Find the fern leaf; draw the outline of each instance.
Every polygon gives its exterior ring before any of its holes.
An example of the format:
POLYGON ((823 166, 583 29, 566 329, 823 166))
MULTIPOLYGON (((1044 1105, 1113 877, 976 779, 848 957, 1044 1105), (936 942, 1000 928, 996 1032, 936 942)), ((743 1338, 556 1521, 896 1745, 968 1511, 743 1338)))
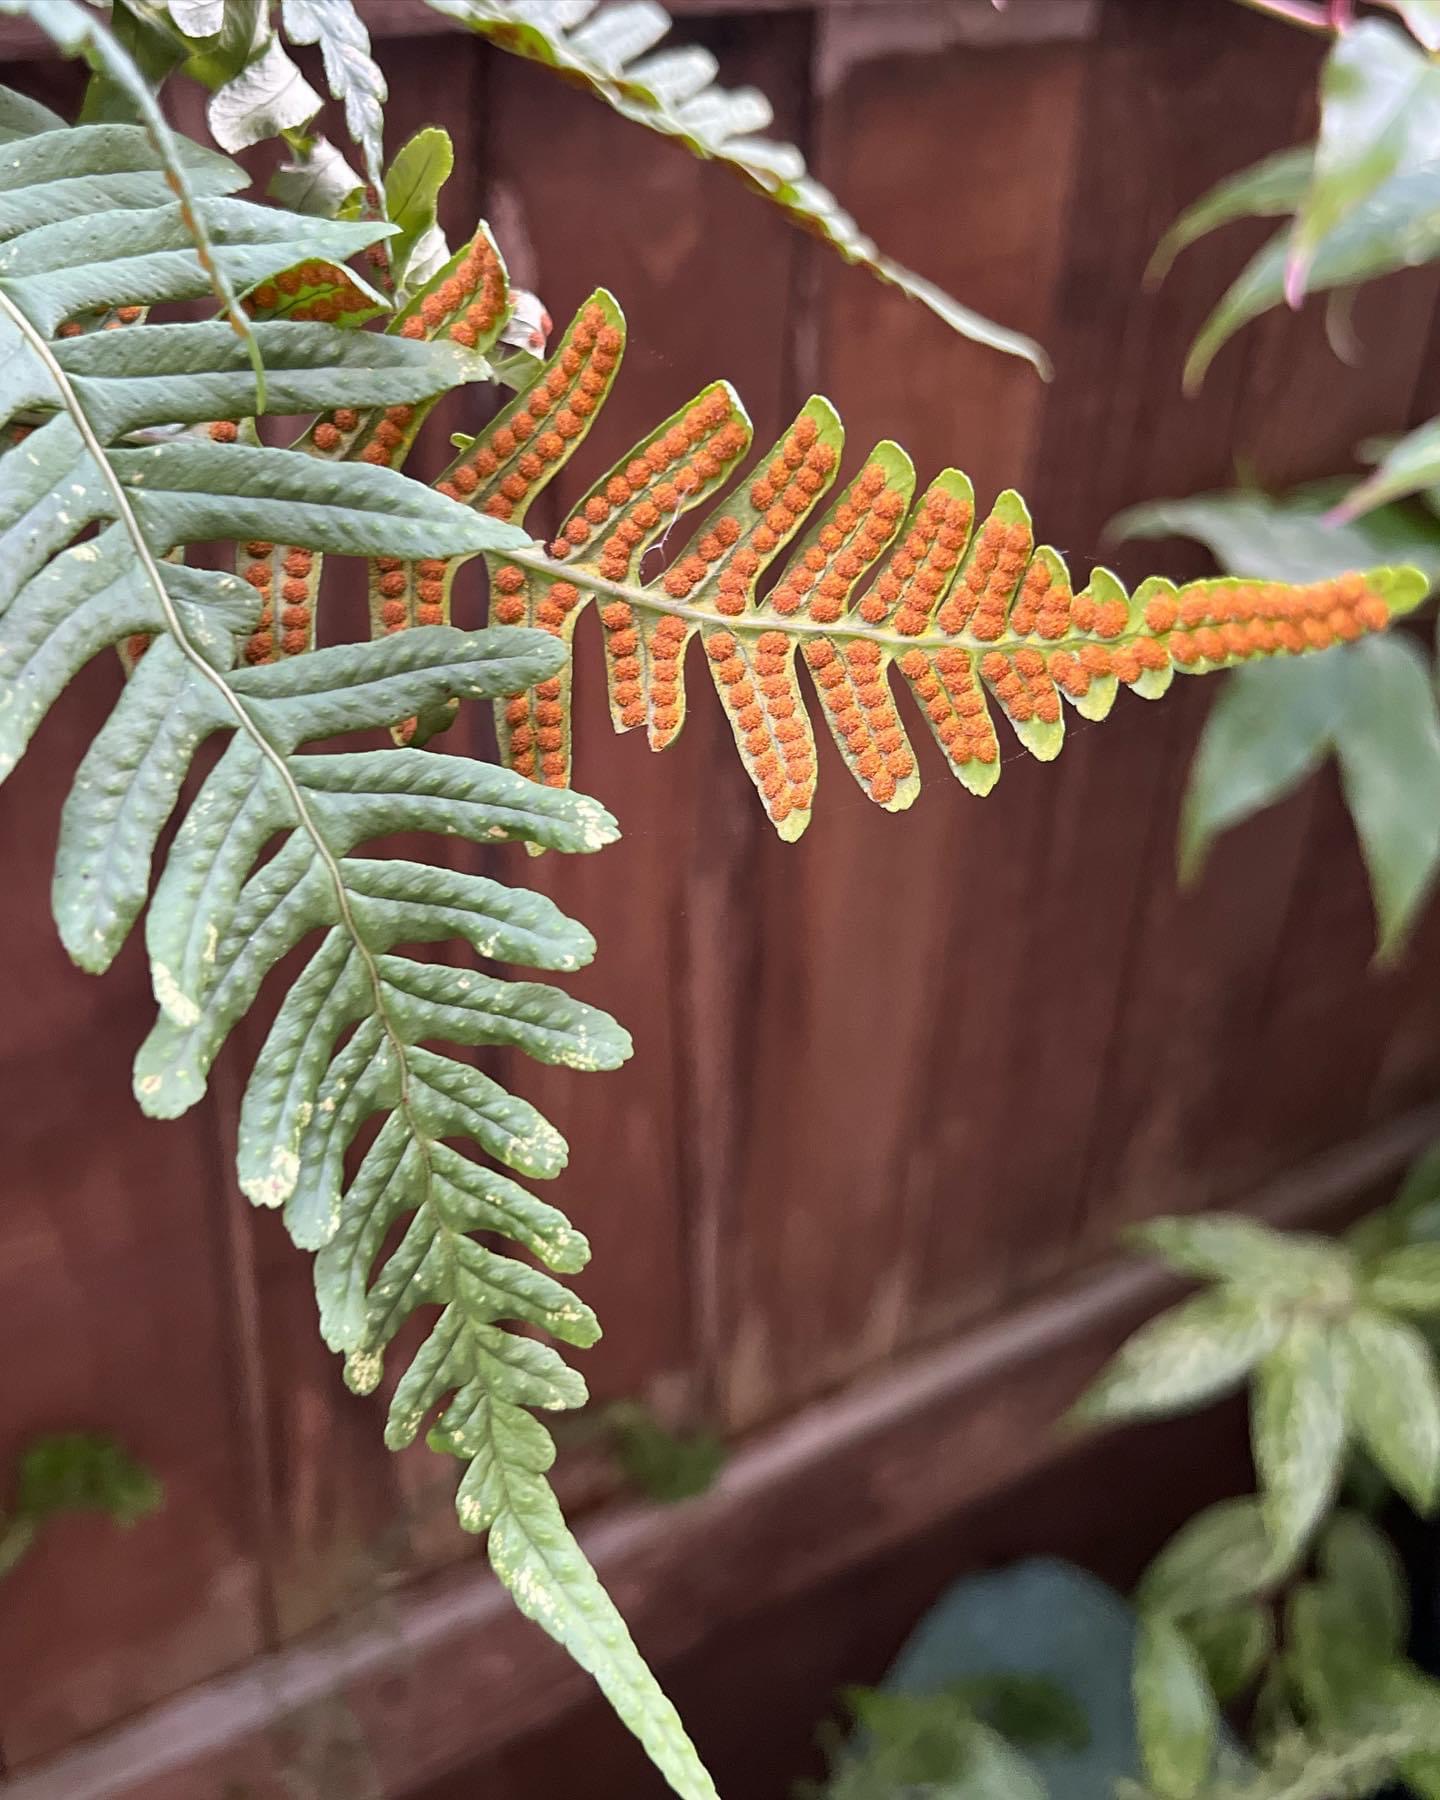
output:
MULTIPOLYGON (((209 220, 199 208, 187 165, 187 153, 193 157, 195 146, 183 153, 141 71, 99 16, 77 0, 0 0, 0 13, 33 18, 65 54, 81 57, 129 97, 183 212, 194 255, 208 279, 200 292, 213 291, 224 307, 234 331, 246 345, 262 402, 264 389, 263 363, 247 317, 239 302, 235 276, 215 257, 209 220)), ((6 103, 13 118, 20 118, 32 103, 11 94, 6 103)))
POLYGON ((286 34, 294 44, 319 46, 327 85, 331 94, 343 104, 349 136, 360 146, 367 179, 379 203, 383 205, 383 109, 388 93, 384 77, 371 54, 369 33, 351 0, 281 0, 281 14, 286 34))
MULTIPOLYGON (((420 307, 421 332, 359 336, 323 323, 256 322, 270 380, 263 398, 228 326, 216 321, 60 337, 75 308, 201 296, 209 279, 178 212, 133 187, 159 164, 136 127, 95 126, 34 135, 10 161, 12 212, 0 248, 0 430, 23 414, 41 421, 0 458, 0 779, 79 667, 112 644, 147 644, 81 765, 63 810, 52 897, 62 941, 81 967, 103 971, 143 914, 159 1020, 136 1059, 135 1094, 147 1113, 173 1117, 201 1098, 213 1059, 282 957, 319 934, 279 1006, 242 1098, 238 1152, 240 1185, 256 1204, 283 1208, 290 1235, 316 1257, 322 1327, 361 1392, 377 1386, 391 1339, 415 1310, 440 1309, 391 1401, 387 1438, 404 1443, 440 1408, 436 1443, 467 1460, 458 1503, 464 1525, 489 1532, 491 1563, 518 1601, 590 1669, 682 1797, 714 1800, 713 1785, 565 1525, 544 1477, 554 1448, 529 1411, 582 1404, 585 1385, 552 1348, 506 1329, 517 1324, 583 1347, 599 1333, 592 1314, 551 1273, 478 1242, 476 1233, 504 1235, 559 1274, 584 1264, 585 1240, 502 1168, 543 1180, 564 1165, 565 1143, 534 1108, 455 1055, 428 1045, 505 1045, 570 1069, 610 1069, 630 1054, 629 1036, 608 1017, 549 986, 420 960, 414 946, 458 937, 483 956, 563 971, 589 960, 592 938, 545 899, 467 873, 354 855, 364 841, 404 831, 589 853, 617 835, 603 808, 497 767, 409 750, 304 752, 306 742, 394 725, 465 696, 494 700, 552 680, 565 654, 546 632, 425 630, 288 657, 249 659, 275 553, 416 559, 523 548, 523 531, 403 478, 385 456, 337 464, 315 435, 304 450, 241 442, 236 420, 264 410, 349 406, 383 452, 393 407, 419 410, 475 368, 467 309, 477 301, 443 283, 420 307), (199 749, 215 735, 228 740, 179 825, 151 900, 152 862, 199 749), (164 559, 212 540, 240 544, 247 579, 164 559), (375 1114, 381 1128, 350 1178, 346 1153, 375 1114), (70 212, 69 181, 94 183, 96 211, 70 212), (455 1143, 469 1141, 500 1168, 473 1162, 455 1143), (179 434, 139 443, 133 434, 165 426, 179 434)), ((291 264, 302 221, 209 198, 215 253, 252 284, 291 264)), ((311 248, 341 259, 363 227, 302 223, 311 248)))
MULTIPOLYGON (((810 819, 817 773, 814 733, 798 672, 803 662, 846 766, 865 795, 890 812, 910 806, 919 790, 918 765, 889 680, 892 665, 912 693, 954 774, 975 794, 989 793, 1001 773, 997 712, 1030 755, 1049 761, 1064 744, 1063 701, 1091 721, 1105 718, 1122 686, 1148 700, 1164 695, 1176 673, 1204 673, 1268 656, 1308 653, 1379 630, 1423 599, 1427 583, 1416 569, 1378 569, 1302 586, 1227 578, 1176 585, 1153 577, 1132 593, 1102 568, 1077 592, 1062 556, 1037 542, 1023 499, 1007 490, 978 522, 972 486, 960 471, 945 470, 914 500, 914 467, 898 444, 880 443, 826 506, 840 470, 844 430, 829 401, 814 397, 739 486, 693 530, 660 573, 645 574, 653 548, 732 477, 749 443, 749 420, 724 383, 708 388, 643 440, 582 498, 547 547, 488 554, 493 622, 542 628, 568 644, 583 606, 599 604, 612 718, 618 731, 644 726, 654 749, 672 743, 685 718, 684 651, 698 636, 743 762, 782 838, 798 838, 810 819), (767 574, 794 540, 794 550, 767 586, 767 574)), ((586 302, 537 378, 456 458, 439 490, 500 521, 521 523, 534 499, 579 446, 610 389, 624 346, 623 317, 603 291, 586 302)), ((569 668, 496 708, 502 752, 512 769, 559 787, 570 781, 569 668)), ((453 571, 435 557, 392 579, 401 622, 427 616, 412 597, 447 599, 453 571)))
POLYGON ((833 196, 808 171, 799 149, 760 137, 772 122, 772 108, 756 89, 727 90, 716 84, 717 64, 709 51, 697 46, 657 49, 673 22, 656 0, 622 0, 598 7, 594 0, 432 0, 431 5, 503 49, 555 70, 571 83, 584 87, 627 119, 677 141, 697 157, 718 162, 849 262, 925 305, 953 329, 973 341, 1029 361, 1046 380, 1052 371, 1044 350, 1029 337, 988 319, 882 253, 833 196))
POLYGON ((10 89, 0 89, 0 144, 5 144, 44 132, 64 128, 67 122, 41 103, 10 89))
MULTIPOLYGON (((488 370, 483 357, 497 339, 512 309, 511 295, 504 261, 487 228, 481 223, 469 242, 446 261, 389 320, 384 334, 369 334, 356 340, 361 361, 396 344, 434 343, 437 353, 472 357, 472 375, 488 370)), ((267 601, 245 651, 246 661, 256 664, 306 652, 314 647, 323 560, 310 547, 281 544, 258 558, 245 553, 240 570, 261 591, 267 601)), ((433 403, 409 404, 402 396, 400 403, 383 407, 333 406, 321 412, 298 442, 313 457, 332 463, 358 461, 375 467, 400 469, 433 403)), ((379 637, 393 627, 384 602, 387 572, 400 566, 398 554, 370 567, 372 632, 379 637)), ((427 609, 423 619, 406 618, 403 622, 448 623, 448 607, 438 613, 427 609)), ((406 742, 411 734, 403 725, 400 734, 406 742)))

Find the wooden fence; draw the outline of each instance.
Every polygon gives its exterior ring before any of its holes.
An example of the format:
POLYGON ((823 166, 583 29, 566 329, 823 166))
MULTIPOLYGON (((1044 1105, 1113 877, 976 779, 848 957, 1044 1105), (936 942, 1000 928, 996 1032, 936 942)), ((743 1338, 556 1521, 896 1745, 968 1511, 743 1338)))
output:
MULTIPOLYGON (((586 1364, 597 1399, 642 1395, 670 1417, 718 1423, 740 1447, 716 1494, 676 1513, 613 1503, 584 1455, 566 1480, 644 1648, 674 1662, 733 1795, 778 1796, 819 1678, 867 1672, 943 1569, 1002 1548, 1125 1540, 1121 1563, 1183 1507, 1145 1453, 1119 1497, 1109 1449, 1044 1488, 1054 1418, 1116 1335, 1163 1292, 1150 1278, 1100 1267, 1118 1227, 1151 1212, 1254 1200, 1294 1219, 1354 1205, 1424 1140, 1440 1075, 1440 932, 1432 919, 1399 969, 1375 972, 1366 886, 1329 779, 1228 838, 1193 891, 1173 881, 1177 802, 1212 683, 1184 683, 1158 708, 1124 697, 1104 728, 1078 727, 1053 767, 1017 756, 991 799, 970 799, 923 750, 927 789, 913 813, 890 818, 860 798, 825 745, 815 824, 797 847, 773 840, 706 693, 665 758, 608 731, 591 620, 581 627, 578 770, 627 831, 603 857, 497 865, 536 882, 595 931, 602 953, 573 990, 616 1011, 635 1033, 636 1058, 618 1075, 529 1074, 525 1089, 570 1137, 572 1165, 555 1190, 596 1251, 581 1288, 610 1330, 586 1364), (1028 1505, 984 1513, 1018 1481, 1028 1505)), ((1316 309, 1267 319, 1222 354, 1197 401, 1179 397, 1183 349, 1256 237, 1244 228, 1193 250, 1158 295, 1139 281, 1160 230, 1211 181, 1306 130, 1317 46, 1224 0, 841 0, 698 0, 679 28, 775 99, 779 126, 894 255, 1049 346, 1059 373, 1050 387, 822 253, 724 175, 656 142, 540 72, 447 31, 409 0, 369 5, 391 83, 390 143, 437 117, 455 134, 459 164, 442 209, 452 237, 487 215, 519 276, 562 318, 600 281, 623 297, 632 347, 587 466, 596 467, 717 374, 737 383, 763 442, 814 389, 837 401, 855 446, 898 435, 924 475, 956 462, 986 495, 1013 483, 1072 563, 1200 572, 1194 549, 1101 550, 1105 520, 1131 501, 1225 485, 1241 463, 1272 484, 1347 468, 1353 444, 1440 408, 1434 272, 1408 273, 1360 301, 1361 365, 1333 359, 1316 309)), ((381 1448, 379 1402, 350 1398, 316 1333, 308 1259, 239 1201, 230 1170, 240 1061, 227 1060, 212 1100, 174 1124, 145 1121, 131 1103, 128 1061, 151 1012, 139 945, 101 982, 69 966, 46 913, 58 803, 120 676, 102 659, 58 709, 0 800, 5 1205, 0 1211, 0 1468, 35 1432, 81 1426, 114 1431, 163 1475, 166 1508, 127 1535, 86 1520, 57 1526, 0 1592, 0 1742, 20 1800, 272 1800, 329 1758, 334 1795, 401 1794, 470 1765, 445 1795, 548 1800, 587 1768, 586 1799, 658 1793, 558 1655, 498 1600, 450 1512, 446 1466, 381 1448)), ((56 101, 77 89, 24 27, 4 27, 0 78, 56 101)))

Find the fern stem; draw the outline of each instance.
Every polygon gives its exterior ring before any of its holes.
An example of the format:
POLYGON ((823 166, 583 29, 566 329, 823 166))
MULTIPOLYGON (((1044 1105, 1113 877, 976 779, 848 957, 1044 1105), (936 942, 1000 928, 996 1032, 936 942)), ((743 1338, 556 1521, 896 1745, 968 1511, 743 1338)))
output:
MULTIPOLYGON (((675 599, 660 589, 610 581, 587 568, 582 574, 538 551, 506 549, 502 560, 524 567, 550 581, 577 581, 587 592, 622 601, 642 611, 679 618, 698 627, 727 630, 782 630, 787 637, 825 639, 835 642, 869 641, 898 654, 911 650, 964 649, 978 655, 997 650, 1008 654, 1019 648, 1034 647, 1035 639, 1007 634, 985 641, 964 630, 949 634, 936 630, 910 636, 851 616, 826 624, 800 615, 785 615, 763 610, 731 617, 675 599)), ((1043 642, 1044 651, 1079 650, 1096 640, 1079 634, 1043 642)), ((1128 633, 1110 645, 1125 643, 1138 634, 1128 633)))
POLYGON ((7 293, 0 289, 0 312, 11 319, 44 366, 110 494, 117 518, 131 541, 145 577, 153 589, 169 634, 201 679, 214 688, 244 734, 275 773, 296 816, 298 826, 310 840, 332 886, 339 920, 360 958, 372 993, 374 1011, 395 1053, 399 1083, 398 1109, 404 1114, 423 1158, 425 1191, 429 1195, 432 1171, 429 1138, 421 1131, 412 1106, 407 1048, 385 1001, 383 984, 375 957, 356 924, 339 863, 316 823, 285 756, 255 724, 239 695, 190 640, 163 579, 160 568, 121 483, 66 374, 47 341, 7 293))

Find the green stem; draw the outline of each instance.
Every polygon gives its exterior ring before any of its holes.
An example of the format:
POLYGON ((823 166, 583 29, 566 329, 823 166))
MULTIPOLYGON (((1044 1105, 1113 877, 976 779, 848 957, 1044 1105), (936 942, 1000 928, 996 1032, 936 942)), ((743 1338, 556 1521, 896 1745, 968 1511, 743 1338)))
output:
MULTIPOLYGON (((674 599, 659 588, 641 587, 611 581, 594 573, 553 560, 539 550, 505 550, 502 559, 530 570, 549 581, 566 581, 588 592, 624 602, 644 612, 677 617, 695 626, 718 630, 781 631, 788 637, 827 639, 840 643, 861 640, 873 642, 899 656, 910 650, 964 649, 978 656, 997 650, 1007 654, 1023 648, 1076 652, 1099 641, 1092 636, 1076 635, 1053 640, 1004 634, 996 640, 982 640, 966 630, 949 634, 936 630, 908 636, 885 626, 871 625, 851 614, 833 623, 823 623, 797 615, 782 615, 763 608, 731 618, 707 608, 674 599)), ((1160 641, 1170 634, 1141 631, 1102 641, 1104 647, 1112 650, 1143 636, 1160 641)))

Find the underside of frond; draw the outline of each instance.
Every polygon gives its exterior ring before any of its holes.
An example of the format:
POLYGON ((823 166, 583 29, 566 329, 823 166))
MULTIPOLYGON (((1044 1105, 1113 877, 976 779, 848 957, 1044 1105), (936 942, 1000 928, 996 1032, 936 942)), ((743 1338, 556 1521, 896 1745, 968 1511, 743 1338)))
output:
MULTIPOLYGON (((1177 673, 1206 673, 1264 657, 1314 652, 1382 629, 1425 595, 1418 570, 1382 568, 1301 586, 1226 578, 1177 585, 1152 577, 1131 593, 1103 567, 1078 590, 1060 553, 1037 543, 1024 500, 1009 490, 979 519, 969 478, 947 468, 917 496, 914 466, 899 444, 881 442, 848 479, 841 479, 844 428, 829 401, 813 397, 780 439, 686 536, 677 529, 683 516, 725 491, 750 448, 751 425, 735 392, 721 381, 664 421, 587 490, 547 545, 489 554, 491 622, 540 628, 568 645, 583 607, 599 607, 611 717, 617 731, 644 728, 655 750, 674 742, 686 716, 685 654, 697 637, 743 762, 782 838, 797 838, 810 820, 819 766, 801 664, 846 767, 865 795, 890 812, 910 806, 920 790, 918 763, 898 699, 908 687, 951 770, 972 793, 987 794, 1001 775, 1000 716, 1028 754, 1049 761, 1063 747, 1066 704, 1091 721, 1107 717, 1122 686, 1148 700, 1163 696, 1177 673)), ((438 482, 440 492, 498 521, 516 524, 580 445, 612 388, 625 346, 624 320, 613 298, 600 290, 582 307, 540 374, 455 459, 438 482)), ((500 746, 510 767, 558 788, 571 779, 570 668, 497 706, 500 746)), ((447 619, 455 566, 436 556, 411 565, 389 560, 371 585, 378 630, 447 619)))

